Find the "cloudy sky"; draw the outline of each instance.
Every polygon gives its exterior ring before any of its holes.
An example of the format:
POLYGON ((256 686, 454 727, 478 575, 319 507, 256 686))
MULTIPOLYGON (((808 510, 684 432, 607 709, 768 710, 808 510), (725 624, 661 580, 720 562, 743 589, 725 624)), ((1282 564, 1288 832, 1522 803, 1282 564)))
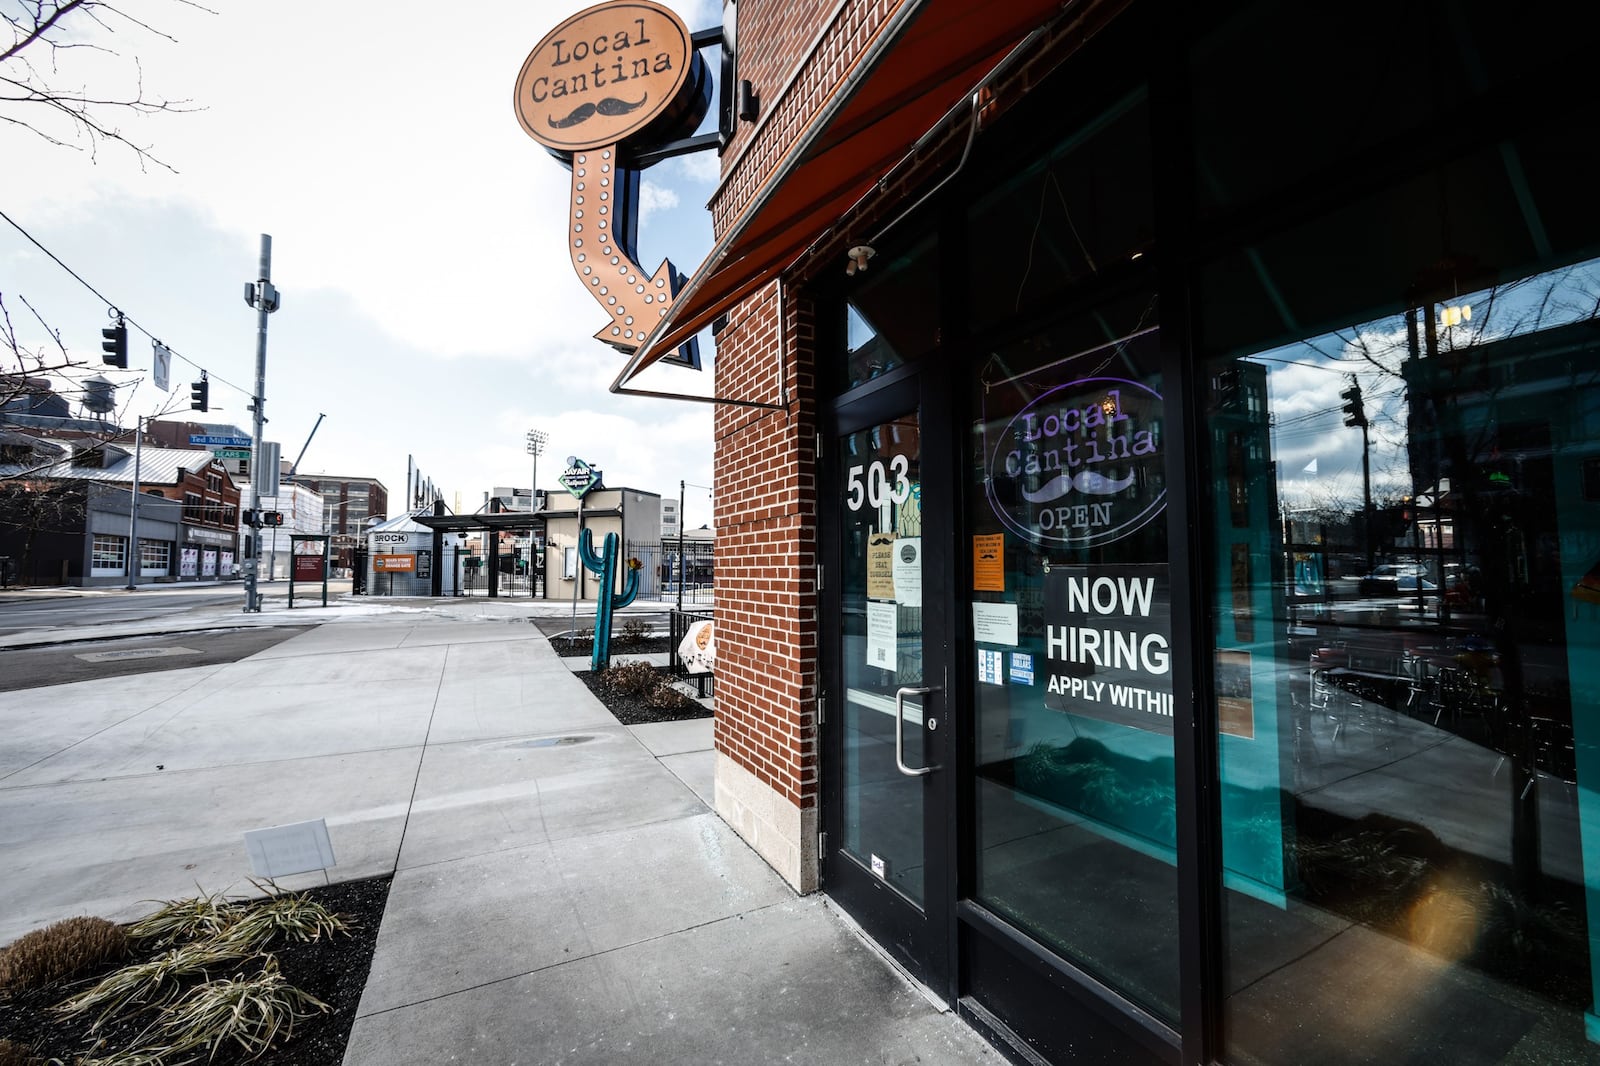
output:
MULTIPOLYGON (((568 174, 517 126, 511 90, 522 61, 545 33, 585 4, 582 0, 489 0, 445 6, 401 0, 251 4, 221 0, 212 12, 177 0, 121 0, 122 8, 168 38, 108 16, 104 28, 81 24, 86 40, 110 51, 58 54, 64 80, 114 95, 142 82, 145 97, 186 101, 187 114, 105 115, 177 172, 145 163, 114 143, 93 150, 65 127, 45 126, 71 146, 54 146, 17 125, 0 123, 0 209, 176 354, 171 394, 154 389, 146 337, 131 332, 129 372, 114 371, 123 421, 164 410, 188 417, 188 382, 204 367, 213 381, 211 419, 249 427, 257 322, 241 291, 256 276, 260 234, 273 237, 272 276, 284 299, 268 328, 266 434, 292 459, 322 412, 327 414, 301 465, 304 471, 377 476, 398 495, 410 454, 452 505, 471 512, 492 486, 526 486, 532 472, 523 437, 534 426, 550 433, 538 483, 550 490, 567 454, 605 469, 607 482, 676 496, 680 482, 711 484, 711 418, 709 405, 612 396, 605 390, 624 358, 591 337, 607 319, 573 274, 564 246, 568 174)), ((19 334, 36 345, 47 322, 72 356, 97 373, 105 306, 10 226, 0 220, 0 294, 19 334)), ((690 274, 712 244, 707 202, 715 185, 717 156, 710 151, 660 164, 645 173, 639 255, 650 271, 666 256, 690 274)), ((642 379, 649 387, 705 393, 711 376, 663 366, 642 379)), ((709 0, 668 0, 694 31, 717 23, 721 5, 709 0)), ((685 506, 690 526, 711 522, 709 492, 691 487, 685 506)))

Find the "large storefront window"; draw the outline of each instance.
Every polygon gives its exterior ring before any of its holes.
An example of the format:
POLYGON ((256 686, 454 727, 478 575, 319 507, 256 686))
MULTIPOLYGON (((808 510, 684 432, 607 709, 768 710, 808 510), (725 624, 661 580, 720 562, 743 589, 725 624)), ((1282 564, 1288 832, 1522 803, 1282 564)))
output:
MULTIPOLYGON (((1233 1059, 1273 1063, 1340 1062, 1566 1063, 1600 1058, 1594 931, 1600 922, 1600 512, 1600 259, 1531 272, 1485 288, 1450 284, 1436 265, 1410 305, 1313 336, 1210 362, 1215 664, 1219 724, 1227 982, 1226 1041, 1233 1059)), ((1496 229, 1492 224, 1462 234, 1463 243, 1496 229)))
POLYGON ((96 535, 93 539, 92 546, 91 575, 96 576, 115 576, 125 573, 127 538, 110 535, 96 535))
POLYGON ((1164 466, 1164 406, 1156 360, 1155 301, 1147 294, 1063 323, 987 354, 973 385, 983 407, 973 430, 972 453, 982 464, 971 497, 972 625, 975 643, 976 898, 982 905, 1162 1016, 1176 1020, 1178 1008, 1172 689, 1164 466))
POLYGON ((171 545, 167 542, 140 539, 140 553, 141 557, 140 572, 142 576, 169 576, 171 567, 171 545))

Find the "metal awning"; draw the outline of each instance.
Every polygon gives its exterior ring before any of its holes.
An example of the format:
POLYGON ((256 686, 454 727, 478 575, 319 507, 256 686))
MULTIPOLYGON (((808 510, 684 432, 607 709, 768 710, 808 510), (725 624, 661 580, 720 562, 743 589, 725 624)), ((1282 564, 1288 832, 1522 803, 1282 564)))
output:
POLYGON ((759 189, 679 294, 672 307, 610 386, 612 392, 778 276, 869 192, 916 144, 964 102, 1026 36, 1068 9, 1089 5, 1078 0, 1006 0, 1002 3, 975 4, 968 0, 904 0, 851 68, 843 70, 813 122, 759 184, 759 189))

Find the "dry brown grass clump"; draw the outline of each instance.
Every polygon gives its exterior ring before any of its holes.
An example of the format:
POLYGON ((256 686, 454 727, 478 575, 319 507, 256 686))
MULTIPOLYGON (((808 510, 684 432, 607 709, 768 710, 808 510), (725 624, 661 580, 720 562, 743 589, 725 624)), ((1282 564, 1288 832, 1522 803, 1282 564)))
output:
POLYGON ((650 691, 655 687, 658 677, 655 668, 645 661, 634 661, 611 665, 599 673, 598 678, 599 682, 610 691, 624 695, 641 695, 650 691))
POLYGON ((646 661, 633 661, 613 665, 598 673, 597 680, 608 691, 614 694, 640 697, 649 707, 668 710, 683 710, 695 705, 694 699, 677 688, 671 680, 646 661))
POLYGON ((685 710, 699 705, 696 700, 673 684, 671 680, 663 677, 659 679, 656 685, 647 695, 646 703, 653 708, 668 710, 685 710))
POLYGON ((0 1038, 0 1066, 44 1066, 45 1060, 32 1053, 27 1047, 4 1038, 0 1038))
POLYGON ((0 990, 15 993, 41 987, 104 967, 127 956, 129 948, 126 934, 120 926, 103 918, 91 917, 74 917, 26 934, 0 952, 0 990))

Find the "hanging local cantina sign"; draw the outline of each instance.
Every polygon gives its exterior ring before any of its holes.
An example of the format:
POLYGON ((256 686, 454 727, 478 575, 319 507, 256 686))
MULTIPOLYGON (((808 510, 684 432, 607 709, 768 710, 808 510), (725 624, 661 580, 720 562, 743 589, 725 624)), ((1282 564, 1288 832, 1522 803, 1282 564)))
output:
MULTIPOLYGON (((515 86, 515 112, 523 130, 571 168, 568 250, 574 270, 610 319, 594 336, 621 350, 632 352, 667 312, 684 278, 667 259, 652 273, 641 267, 636 249, 640 165, 637 154, 691 134, 705 116, 710 103, 711 77, 685 23, 669 8, 649 0, 616 0, 586 9, 562 22, 539 42, 523 64, 515 86)), ((698 367, 698 351, 684 347, 676 361, 698 367)))
POLYGON ((989 445, 987 491, 994 514, 1013 532, 1036 543, 1082 548, 1110 543, 1138 531, 1163 512, 1166 500, 1161 434, 1162 396, 1136 381, 1092 376, 1049 389, 1020 410, 989 445))

